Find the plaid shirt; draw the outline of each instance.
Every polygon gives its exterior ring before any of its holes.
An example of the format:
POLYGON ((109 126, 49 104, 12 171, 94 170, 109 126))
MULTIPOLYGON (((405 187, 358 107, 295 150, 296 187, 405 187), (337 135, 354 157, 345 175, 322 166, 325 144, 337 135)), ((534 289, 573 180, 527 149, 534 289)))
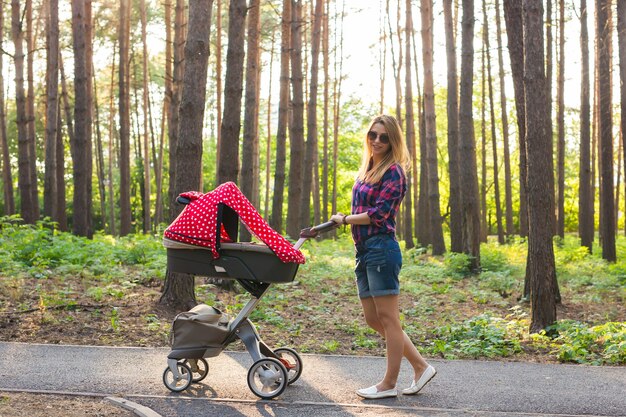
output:
POLYGON ((373 235, 382 234, 390 234, 395 238, 396 223, 395 218, 398 208, 407 190, 406 177, 400 165, 394 164, 385 173, 380 182, 373 184, 365 183, 357 179, 352 192, 351 214, 359 214, 367 211, 371 223, 367 225, 351 225, 352 234, 355 244, 361 243, 373 235))

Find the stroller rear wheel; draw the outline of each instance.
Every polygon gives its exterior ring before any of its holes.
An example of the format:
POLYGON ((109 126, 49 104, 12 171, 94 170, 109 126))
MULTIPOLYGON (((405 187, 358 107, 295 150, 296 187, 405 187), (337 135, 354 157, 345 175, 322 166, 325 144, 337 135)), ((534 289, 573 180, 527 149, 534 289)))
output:
POLYGON ((298 353, 294 349, 284 347, 274 350, 274 354, 275 353, 286 368, 288 373, 288 385, 290 385, 300 378, 302 371, 302 361, 298 353))
POLYGON ((178 376, 175 376, 172 370, 169 366, 165 368, 163 375, 163 382, 167 388, 174 392, 179 392, 183 391, 189 387, 192 381, 192 372, 188 365, 184 363, 179 362, 176 364, 178 376))
POLYGON ((205 379, 209 372, 209 366, 207 361, 203 357, 198 359, 186 359, 180 362, 189 367, 192 373, 192 382, 197 383, 205 379))
POLYGON ((288 372, 282 362, 274 358, 264 358, 255 362, 249 369, 247 379, 249 387, 254 394, 263 399, 271 399, 278 396, 284 392, 288 384, 288 372))

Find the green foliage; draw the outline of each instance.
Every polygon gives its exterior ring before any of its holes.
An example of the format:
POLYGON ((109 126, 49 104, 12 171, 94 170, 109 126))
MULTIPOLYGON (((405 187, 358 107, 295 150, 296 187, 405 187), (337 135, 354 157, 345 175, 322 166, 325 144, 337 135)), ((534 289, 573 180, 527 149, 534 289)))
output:
POLYGON ((559 322, 547 329, 547 333, 555 332, 559 335, 553 340, 554 352, 561 361, 568 362, 585 363, 597 365, 606 364, 626 364, 626 322, 608 322, 604 324, 595 326, 590 326, 577 321, 565 320, 559 322))
POLYGON ((481 357, 505 357, 521 352, 521 345, 517 335, 519 331, 519 324, 515 321, 509 321, 486 314, 482 314, 459 324, 446 325, 436 328, 434 332, 435 340, 433 341, 432 352, 448 358, 453 358, 459 355, 476 358, 481 357))

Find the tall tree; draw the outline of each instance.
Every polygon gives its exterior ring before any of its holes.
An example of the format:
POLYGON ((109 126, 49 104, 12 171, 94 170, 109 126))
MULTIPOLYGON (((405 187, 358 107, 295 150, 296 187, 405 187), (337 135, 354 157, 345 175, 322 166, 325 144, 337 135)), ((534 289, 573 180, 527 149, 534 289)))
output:
POLYGON ((518 0, 504 0, 503 2, 509 53, 511 64, 511 69, 514 87, 514 93, 517 119, 519 150, 519 157, 520 207, 519 212, 520 236, 528 236, 527 189, 526 179, 527 173, 525 120, 526 116, 523 79, 524 77, 523 33, 522 16, 522 2, 518 0))
POLYGON ((498 239, 499 244, 505 244, 504 231, 502 223, 502 214, 500 196, 500 189, 498 155, 497 143, 495 110, 493 88, 492 82, 491 59, 490 51, 489 30, 486 2, 483 0, 484 36, 487 71, 487 75, 488 89, 489 93, 492 149, 494 181, 494 191, 496 211, 496 220, 498 239))
POLYGON ((451 251, 459 253, 463 251, 462 240, 461 188, 459 172, 458 133, 459 124, 458 123, 458 91, 456 45, 452 15, 452 0, 444 0, 443 4, 444 8, 444 14, 446 45, 447 69, 447 95, 448 143, 448 167, 450 182, 449 190, 450 224, 451 251))
POLYGON ((91 40, 88 33, 91 24, 88 20, 87 4, 88 0, 79 0, 72 2, 72 17, 74 56, 74 78, 75 104, 74 108, 75 124, 74 140, 70 144, 73 163, 74 190, 73 197, 73 233, 82 236, 92 237, 93 231, 91 220, 91 177, 92 173, 91 154, 91 109, 90 105, 92 96, 88 79, 90 72, 87 67, 92 65, 88 60, 88 44, 91 40))
POLYGON ((31 161, 29 168, 32 187, 30 188, 32 205, 34 203, 33 212, 36 219, 40 217, 38 185, 36 141, 37 139, 35 125, 35 97, 34 72, 35 36, 33 29, 33 7, 32 0, 25 0, 25 14, 24 19, 26 23, 26 30, 25 34, 27 53, 26 57, 27 65, 27 84, 26 113, 27 133, 29 150, 29 154, 31 161))
POLYGON ((565 128, 564 105, 564 90, 565 46, 565 7, 564 0, 559 0, 559 36, 557 66, 557 128, 558 132, 557 145, 557 203, 556 218, 557 222, 556 229, 556 234, 562 238, 564 237, 565 221, 565 212, 564 205, 565 193, 564 189, 565 185, 565 128))
POLYGON ((304 170, 302 178, 302 187, 300 213, 300 226, 305 227, 311 224, 310 205, 312 187, 315 176, 313 171, 318 169, 317 164, 313 164, 316 159, 317 151, 317 107, 319 64, 319 57, 321 38, 321 30, 323 14, 323 0, 316 0, 313 21, 311 43, 311 58, 309 99, 307 109, 307 138, 305 146, 304 163, 304 170))
MULTIPOLYGON (((170 155, 175 155, 178 142, 179 128, 179 111, 181 99, 183 77, 185 61, 184 56, 184 48, 186 41, 187 34, 186 2, 185 0, 176 0, 175 11, 174 26, 173 63, 169 118, 168 125, 169 151, 170 155)), ((170 218, 174 219, 173 213, 178 211, 175 202, 177 196, 175 188, 176 180, 176 170, 174 165, 170 161, 169 172, 169 187, 168 191, 169 213, 170 218)))
POLYGON ((460 159, 460 167, 463 222, 463 252, 471 256, 471 269, 477 272, 480 268, 480 226, 476 154, 476 149, 473 124, 472 101, 473 60, 474 52, 473 48, 474 26, 474 0, 462 0, 462 36, 461 72, 459 114, 459 153, 464 156, 460 159))
POLYGON ((59 52, 59 29, 58 0, 49 0, 48 5, 46 38, 47 48, 46 89, 46 101, 45 162, 44 189, 44 215, 49 217, 55 221, 58 220, 57 203, 57 177, 56 179, 57 170, 56 151, 59 101, 58 90, 58 80, 59 68, 58 64, 59 52))
MULTIPOLYGON (((173 162, 177 171, 175 189, 179 193, 190 190, 201 190, 202 162, 202 133, 206 95, 206 91, 210 38, 210 25, 212 0, 191 0, 189 4, 189 29, 184 51, 185 61, 180 109, 179 140, 173 162)), ((194 277, 187 274, 175 273, 167 270, 166 277, 160 302, 178 309, 189 309, 196 304, 194 289, 194 277)))
POLYGON ((279 232, 283 231, 283 210, 286 156, 286 139, 288 124, 290 91, 289 88, 289 78, 291 34, 291 8, 292 2, 289 0, 283 2, 283 7, 281 19, 281 53, 279 89, 278 120, 276 138, 276 160, 274 180, 274 191, 272 203, 272 213, 270 221, 270 226, 279 232))
POLYGON ((128 79, 129 75, 130 55, 130 0, 120 0, 120 14, 118 35, 119 39, 119 53, 118 76, 119 89, 118 94, 119 98, 119 135, 120 147, 119 151, 120 187, 119 191, 120 223, 120 235, 125 236, 131 232, 130 180, 130 95, 128 79))
POLYGON ((581 33, 580 37, 581 53, 581 93, 580 116, 580 152, 579 175, 579 211, 578 215, 579 233, 581 241, 581 246, 587 247, 590 253, 592 251, 594 236, 593 194, 591 192, 591 184, 592 180, 591 171, 591 162, 590 111, 590 86, 589 65, 588 30, 587 19, 588 13, 586 0, 581 0, 580 7, 581 33))
POLYGON ((146 0, 141 0, 140 6, 141 26, 142 52, 142 71, 143 87, 142 91, 143 113, 143 142, 144 188, 144 193, 142 197, 143 207, 143 229, 144 233, 149 233, 152 227, 151 218, 151 198, 150 149, 150 137, 149 130, 150 126, 149 119, 150 99, 148 86, 149 82, 148 59, 149 61, 147 38, 147 19, 146 0))
MULTIPOLYGON (((4 205, 4 213, 7 215, 15 214, 15 206, 12 173, 6 124, 3 67, 4 69, 3 54, 0 54, 0 136, 2 159, 2 170, 4 205)), ((4 7, 0 6, 0 39, 4 39, 4 7)))
MULTIPOLYGON (((416 138, 413 108, 412 76, 411 71, 411 48, 413 28, 411 0, 407 0, 405 8, 406 17, 405 22, 406 27, 405 46, 405 105, 406 111, 405 118, 406 126, 405 133, 407 146, 412 159, 415 152, 415 142, 416 138)), ((407 182, 407 191, 403 205, 404 210, 403 227, 404 231, 403 235, 405 242, 405 247, 409 249, 414 247, 412 222, 413 218, 412 213, 412 189, 415 185, 413 179, 413 172, 406 172, 407 182)))
MULTIPOLYGON (((215 73, 216 81, 216 102, 217 124, 218 127, 217 132, 216 145, 217 155, 220 155, 221 139, 221 130, 223 110, 222 109, 223 92, 222 75, 222 0, 217 0, 216 5, 216 37, 215 41, 216 47, 216 75, 215 73)), ((219 158, 216 158, 216 172, 219 172, 219 168, 220 162, 219 158)))
POLYGON ((512 236, 514 232, 512 194, 510 153, 509 144, 509 127, 505 81, 501 33, 501 20, 499 0, 495 0, 495 12, 496 33, 498 56, 499 80, 500 92, 501 114, 503 145, 504 172, 505 180, 505 212, 506 224, 505 228, 507 236, 512 236))
POLYGON ((244 29, 247 10, 246 0, 231 0, 229 8, 229 19, 227 61, 226 65, 224 111, 221 128, 221 143, 218 158, 225 163, 220 164, 217 176, 217 183, 219 184, 230 181, 237 182, 239 171, 239 137, 241 125, 241 104, 243 80, 245 33, 244 29))
POLYGON ((302 190, 304 155, 304 108, 302 62, 302 2, 298 0, 292 0, 291 62, 292 101, 292 114, 290 124, 290 149, 289 184, 287 221, 287 234, 293 238, 297 237, 303 226, 300 222, 302 195, 302 190))
POLYGON ((556 288, 554 287, 556 274, 552 238, 552 217, 550 200, 554 198, 546 178, 553 175, 552 151, 547 107, 548 106, 543 47, 543 9, 541 0, 523 0, 524 66, 524 90, 526 114, 526 137, 528 168, 528 204, 529 224, 527 272, 530 276, 531 320, 530 331, 534 333, 539 332, 556 321, 556 288))
POLYGON ((598 69, 599 132, 601 183, 601 219, 602 253, 602 258, 613 263, 616 259, 614 209, 613 155, 612 118, 611 102, 612 98, 611 89, 611 35, 610 14, 612 1, 608 0, 596 0, 596 8, 598 51, 598 69))
POLYGON ((323 146, 322 169, 322 178, 321 182, 322 188, 322 211, 321 216, 324 221, 329 218, 328 208, 329 190, 329 185, 328 181, 329 173, 329 165, 328 161, 329 157, 329 147, 330 103, 330 74, 329 69, 330 57, 329 38, 330 34, 329 19, 329 12, 330 0, 326 0, 324 8, 322 34, 322 44, 323 66, 324 75, 323 90, 323 146))
POLYGON ((620 128, 622 139, 624 143, 622 147, 624 155, 624 170, 626 173, 626 2, 622 1, 617 1, 617 27, 618 41, 619 59, 620 95, 621 124, 620 128))
MULTIPOLYGON (((251 0, 249 9, 247 25, 248 37, 247 42, 245 96, 244 121, 241 172, 241 190, 248 198, 253 206, 258 206, 259 200, 259 139, 258 135, 260 90, 260 47, 261 23, 260 0, 251 0)), ((251 235, 246 227, 240 229, 240 241, 250 241, 251 235)))
POLYGON ((19 0, 12 0, 11 4, 12 16, 12 20, 11 24, 13 41, 15 46, 14 58, 15 70, 16 105, 18 148, 18 182, 20 194, 20 214, 26 223, 35 223, 37 217, 34 207, 32 188, 36 186, 32 181, 30 173, 30 164, 35 162, 33 155, 30 155, 30 150, 27 132, 27 122, 26 95, 24 87, 24 32, 22 26, 21 9, 19 0))

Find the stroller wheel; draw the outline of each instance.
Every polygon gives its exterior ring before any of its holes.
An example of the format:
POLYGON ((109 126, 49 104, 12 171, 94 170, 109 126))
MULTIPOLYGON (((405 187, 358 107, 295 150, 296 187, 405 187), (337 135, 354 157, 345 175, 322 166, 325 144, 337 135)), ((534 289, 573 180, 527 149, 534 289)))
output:
POLYGON ((165 369, 163 375, 163 381, 166 387, 170 390, 174 392, 180 392, 188 388, 192 381, 192 372, 188 365, 183 363, 178 362, 176 366, 177 366, 178 377, 175 376, 173 372, 168 365, 165 369))
POLYGON ((286 368, 288 373, 288 385, 290 385, 300 378, 302 371, 302 361, 300 357, 296 351, 290 348, 279 348, 273 351, 286 368))
POLYGON ((274 358, 264 358, 255 362, 249 369, 247 379, 249 387, 254 394, 263 399, 271 399, 278 396, 284 392, 288 384, 288 372, 282 362, 274 358))
POLYGON ((207 361, 203 357, 198 359, 186 359, 181 362, 189 367, 192 373, 192 382, 196 383, 201 381, 206 378, 209 372, 209 366, 207 361))

